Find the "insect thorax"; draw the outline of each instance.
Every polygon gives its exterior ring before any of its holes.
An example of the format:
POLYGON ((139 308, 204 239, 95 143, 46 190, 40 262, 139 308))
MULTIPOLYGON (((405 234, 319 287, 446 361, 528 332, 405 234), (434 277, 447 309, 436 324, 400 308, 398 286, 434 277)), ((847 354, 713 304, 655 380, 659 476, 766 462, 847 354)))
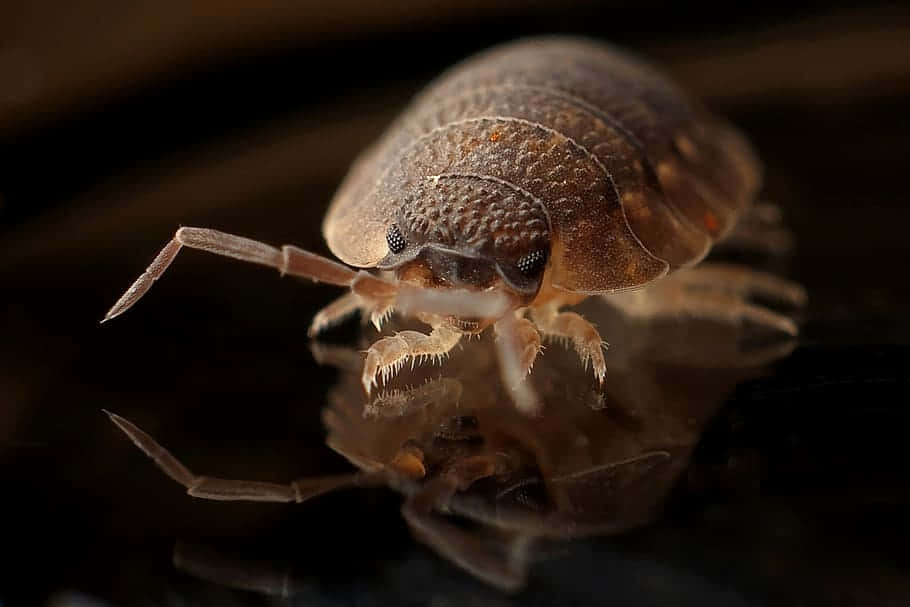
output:
POLYGON ((403 200, 399 215, 401 230, 412 244, 435 244, 465 253, 488 256, 503 262, 517 259, 531 251, 548 248, 550 234, 547 215, 542 203, 529 195, 498 181, 475 176, 440 176, 423 180, 403 200))

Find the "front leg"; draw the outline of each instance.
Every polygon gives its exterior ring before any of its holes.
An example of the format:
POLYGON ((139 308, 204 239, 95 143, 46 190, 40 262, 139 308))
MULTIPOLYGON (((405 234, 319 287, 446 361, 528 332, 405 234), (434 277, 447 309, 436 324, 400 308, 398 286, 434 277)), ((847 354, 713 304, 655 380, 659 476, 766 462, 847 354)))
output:
POLYGON ((595 327, 575 312, 562 312, 558 310, 559 305, 551 303, 531 310, 532 317, 540 332, 546 337, 554 338, 571 342, 586 368, 590 362, 598 382, 603 383, 606 373, 606 365, 603 350, 605 344, 595 327))
POLYGON ((511 395, 517 408, 524 413, 533 415, 540 411, 541 404, 534 389, 525 380, 542 348, 538 331, 530 321, 514 314, 508 314, 494 324, 497 351, 504 385, 511 390, 511 395))
POLYGON ((441 362, 462 337, 462 332, 445 323, 438 323, 429 335, 414 331, 403 331, 377 341, 368 349, 362 376, 362 383, 367 394, 370 394, 372 386, 378 384, 379 378, 385 383, 409 360, 414 364, 428 359, 441 362))

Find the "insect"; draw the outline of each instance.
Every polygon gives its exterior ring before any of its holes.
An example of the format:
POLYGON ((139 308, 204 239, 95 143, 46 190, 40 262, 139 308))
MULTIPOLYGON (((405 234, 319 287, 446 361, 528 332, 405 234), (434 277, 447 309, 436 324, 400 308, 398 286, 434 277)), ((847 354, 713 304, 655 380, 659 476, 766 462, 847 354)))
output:
MULTIPOLYGON (((577 313, 562 309, 586 298, 640 288, 703 260, 714 242, 723 237, 753 200, 760 182, 760 166, 747 142, 729 125, 709 113, 648 64, 606 45, 585 39, 554 37, 521 41, 494 48, 451 69, 419 95, 379 141, 355 163, 331 203, 321 228, 330 248, 343 264, 289 245, 279 248, 211 229, 182 227, 103 319, 117 317, 143 296, 184 246, 276 268, 281 272, 350 289, 315 315, 309 332, 313 335, 359 310, 378 326, 394 310, 428 324, 429 332, 405 331, 378 339, 367 351, 360 381, 367 392, 399 371, 404 364, 445 358, 464 336, 494 328, 502 371, 515 391, 514 400, 523 410, 534 410, 535 400, 523 383, 541 349, 541 337, 567 341, 602 383, 606 374, 603 340, 594 326, 577 313)), ((735 304, 723 315, 766 323, 767 317, 745 304, 735 304)), ((717 310, 690 306, 686 312, 711 316, 717 310)))

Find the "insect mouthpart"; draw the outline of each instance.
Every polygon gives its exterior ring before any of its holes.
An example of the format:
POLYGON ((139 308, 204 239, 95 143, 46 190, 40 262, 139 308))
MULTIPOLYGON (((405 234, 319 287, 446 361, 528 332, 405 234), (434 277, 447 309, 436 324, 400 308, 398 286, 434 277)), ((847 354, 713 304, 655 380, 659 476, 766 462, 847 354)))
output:
POLYGON ((419 284, 426 287, 437 288, 453 287, 474 290, 484 290, 494 286, 499 279, 499 275, 493 262, 483 257, 464 253, 435 245, 424 245, 412 259, 398 268, 398 275, 401 280, 419 284))
POLYGON ((472 334, 481 332, 489 323, 478 319, 462 318, 450 316, 446 318, 450 324, 463 332, 472 334))

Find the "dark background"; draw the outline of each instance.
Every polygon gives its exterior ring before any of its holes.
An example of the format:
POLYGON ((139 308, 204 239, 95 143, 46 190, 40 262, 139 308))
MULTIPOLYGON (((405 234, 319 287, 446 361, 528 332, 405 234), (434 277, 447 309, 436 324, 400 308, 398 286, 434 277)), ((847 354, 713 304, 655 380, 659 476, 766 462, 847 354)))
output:
POLYGON ((203 225, 327 253, 319 232, 319 218, 350 162, 427 80, 463 56, 497 42, 535 33, 572 32, 601 37, 642 52, 747 132, 767 165, 764 197, 781 205, 797 239, 796 253, 779 269, 808 287, 811 299, 799 348, 768 377, 741 385, 705 436, 692 466, 730 472, 714 483, 683 482, 658 525, 619 540, 593 540, 533 572, 532 591, 511 599, 519 603, 897 605, 910 601, 908 578, 907 367, 910 340, 906 178, 910 124, 910 14, 906 6, 771 2, 746 4, 491 2, 405 3, 158 2, 130 4, 101 0, 66 3, 40 1, 0 6, 0 472, 2 531, 1 604, 41 604, 72 590, 115 604, 261 604, 267 599, 210 585, 174 570, 170 559, 176 538, 265 562, 290 563, 312 602, 331 604, 506 603, 410 540, 397 512, 399 497, 384 491, 342 492, 299 507, 195 502, 161 474, 112 427, 100 410, 111 409, 132 418, 200 471, 277 481, 349 468, 324 446, 319 413, 333 372, 315 366, 304 333, 312 314, 336 292, 277 278, 272 272, 198 254, 184 253, 149 297, 122 319, 99 327, 98 319, 179 225, 203 225))

